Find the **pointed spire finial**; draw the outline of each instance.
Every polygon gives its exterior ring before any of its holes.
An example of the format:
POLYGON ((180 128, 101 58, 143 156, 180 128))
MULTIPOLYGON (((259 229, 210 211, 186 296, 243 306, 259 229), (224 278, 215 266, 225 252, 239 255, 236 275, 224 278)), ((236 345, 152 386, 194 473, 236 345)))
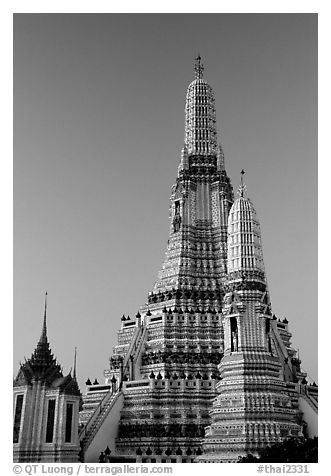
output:
POLYGON ((76 379, 76 365, 77 351, 77 347, 75 347, 74 354, 74 363, 73 374, 73 378, 76 379))
POLYGON ((204 67, 201 61, 201 57, 199 53, 197 57, 196 56, 195 69, 195 73, 196 79, 201 79, 203 76, 204 67))
POLYGON ((246 190, 246 186, 243 180, 243 177, 245 173, 244 169, 242 169, 241 172, 241 182, 238 190, 238 194, 240 197, 244 197, 244 194, 246 190))
POLYGON ((44 314, 42 332, 40 342, 44 343, 47 342, 47 298, 48 294, 46 290, 45 295, 44 314))

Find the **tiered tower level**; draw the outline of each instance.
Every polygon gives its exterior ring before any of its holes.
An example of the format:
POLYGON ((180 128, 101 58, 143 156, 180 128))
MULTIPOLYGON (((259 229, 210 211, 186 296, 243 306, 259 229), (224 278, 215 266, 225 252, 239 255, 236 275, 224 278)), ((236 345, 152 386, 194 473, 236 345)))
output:
POLYGON ((243 183, 240 198, 234 203, 233 190, 225 169, 223 150, 217 139, 215 102, 213 90, 203 77, 203 67, 199 56, 195 65, 195 78, 187 88, 185 112, 185 136, 176 181, 172 188, 170 202, 170 229, 164 263, 146 303, 142 306, 134 319, 123 315, 116 345, 102 385, 88 381, 83 410, 80 414, 80 438, 85 461, 98 461, 101 450, 100 462, 106 459, 151 462, 180 462, 233 460, 251 449, 255 451, 269 442, 278 441, 288 435, 300 434, 295 385, 304 376, 291 345, 287 322, 280 322, 272 317, 264 270, 259 225, 251 203, 243 195, 243 183), (219 423, 220 415, 226 415, 227 422, 219 423), (250 434, 254 435, 251 447, 247 443, 250 434), (247 424, 248 415, 252 415, 252 424, 247 424), (235 452, 228 449, 235 441, 235 452), (271 412, 277 412, 278 420, 271 412), (234 423, 238 415, 240 423, 234 423), (268 423, 259 423, 266 418, 268 423))

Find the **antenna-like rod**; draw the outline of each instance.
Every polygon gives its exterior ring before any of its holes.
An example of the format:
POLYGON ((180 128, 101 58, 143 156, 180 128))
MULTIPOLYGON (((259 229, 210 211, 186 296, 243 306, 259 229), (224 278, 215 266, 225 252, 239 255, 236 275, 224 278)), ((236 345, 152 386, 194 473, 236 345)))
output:
POLYGON ((243 177, 245 173, 244 169, 242 169, 241 172, 241 182, 238 190, 238 194, 240 197, 244 197, 244 193, 245 193, 246 186, 244 182, 243 177))
POLYGON ((76 363, 77 351, 77 347, 75 347, 74 356, 74 365, 73 374, 73 378, 76 379, 76 363))
POLYGON ((195 75, 196 79, 201 79, 203 76, 204 67, 201 61, 201 57, 199 53, 197 57, 195 60, 195 75))

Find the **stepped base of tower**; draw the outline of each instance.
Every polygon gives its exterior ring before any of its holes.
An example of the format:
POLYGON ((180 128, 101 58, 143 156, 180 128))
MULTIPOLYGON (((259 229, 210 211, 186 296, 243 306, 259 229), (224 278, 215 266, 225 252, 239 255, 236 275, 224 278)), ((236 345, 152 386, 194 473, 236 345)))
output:
MULTIPOLYGON (((295 380, 294 374, 289 375, 285 362, 277 351, 273 340, 269 350, 258 346, 240 351, 212 354, 213 347, 208 348, 209 353, 189 351, 178 346, 176 353, 169 352, 167 345, 178 332, 187 337, 188 332, 192 337, 202 330, 212 333, 216 328, 218 314, 207 313, 169 312, 153 310, 153 314, 147 315, 142 325, 139 315, 135 321, 124 321, 119 336, 119 343, 111 360, 111 368, 105 371, 106 381, 104 385, 88 385, 80 418, 82 426, 87 425, 88 447, 84 451, 86 462, 98 462, 99 456, 106 462, 186 463, 197 462, 234 462, 250 453, 256 455, 261 450, 288 437, 301 437, 304 416, 300 407, 308 406, 311 414, 308 421, 317 420, 317 386, 303 386, 295 380), (108 416, 102 414, 107 411, 107 398, 110 402, 118 397, 119 399, 108 416), (217 366, 215 359, 216 355, 221 363, 217 366), (92 417, 96 423, 88 423, 92 417), (124 381, 119 380, 122 373, 124 381), (108 447, 109 454, 104 454, 108 447)), ((281 331, 277 338, 286 344, 286 355, 291 355, 290 336, 286 324, 273 320, 270 325, 274 333, 281 331)))
POLYGON ((151 459, 163 462, 162 460, 177 460, 171 462, 192 462, 195 455, 201 453, 201 441, 204 435, 204 429, 210 422, 209 410, 216 395, 216 380, 196 378, 189 379, 171 378, 167 379, 160 378, 155 379, 125 382, 123 386, 124 402, 120 417, 118 436, 116 440, 116 451, 120 454, 136 455, 141 460, 151 459))
MULTIPOLYGON (((111 451, 110 456, 103 455, 103 462, 170 463, 222 463, 237 462, 240 457, 250 454, 256 455, 266 447, 290 437, 301 437, 303 420, 308 420, 310 428, 314 426, 307 417, 308 411, 302 412, 300 400, 309 406, 311 415, 317 423, 317 387, 282 381, 274 376, 275 370, 278 366, 275 357, 267 356, 259 363, 255 361, 255 376, 252 372, 253 363, 251 359, 246 360, 241 352, 235 352, 223 357, 220 367, 221 375, 227 375, 222 380, 184 379, 146 379, 123 382, 122 389, 112 394, 121 398, 92 438, 91 446, 86 450, 84 462, 98 462, 101 454, 108 447, 111 451)), ((94 404, 91 415, 103 416, 99 404, 108 397, 103 385, 90 386, 90 396, 84 399, 88 406, 94 404)), ((86 418, 86 410, 81 412, 82 418, 86 418)))
POLYGON ((201 441, 204 436, 204 428, 210 424, 209 410, 216 395, 215 389, 217 380, 204 377, 187 379, 175 377, 166 379, 160 378, 143 379, 123 382, 121 388, 113 393, 101 385, 92 385, 88 387, 88 392, 84 399, 83 409, 80 414, 81 428, 81 439, 84 456, 84 460, 90 462, 97 462, 101 452, 107 449, 111 451, 111 457, 119 461, 126 461, 134 459, 138 462, 192 462, 195 457, 201 453, 201 441), (120 397, 119 403, 108 410, 110 404, 120 397))

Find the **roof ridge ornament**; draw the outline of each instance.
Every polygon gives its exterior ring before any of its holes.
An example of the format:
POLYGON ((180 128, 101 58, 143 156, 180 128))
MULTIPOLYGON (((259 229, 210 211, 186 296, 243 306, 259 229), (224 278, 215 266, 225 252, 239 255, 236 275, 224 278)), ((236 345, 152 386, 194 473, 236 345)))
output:
POLYGON ((201 61, 201 57, 199 53, 198 55, 195 59, 195 75, 196 79, 202 79, 203 75, 204 67, 201 61))
POLYGON ((243 180, 243 177, 245 173, 244 169, 242 169, 241 172, 241 181, 240 185, 238 189, 238 193, 239 197, 244 197, 245 195, 246 189, 246 185, 243 180))

